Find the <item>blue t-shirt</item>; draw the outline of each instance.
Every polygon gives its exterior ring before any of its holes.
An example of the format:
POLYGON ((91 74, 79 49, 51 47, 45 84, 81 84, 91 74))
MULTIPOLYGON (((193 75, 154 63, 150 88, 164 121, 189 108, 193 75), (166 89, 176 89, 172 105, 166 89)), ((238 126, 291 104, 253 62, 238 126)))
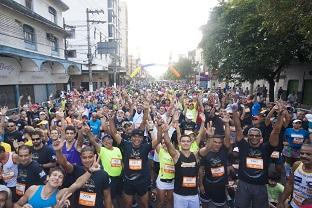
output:
POLYGON ((302 145, 305 141, 305 140, 309 138, 309 132, 303 129, 296 130, 292 128, 287 128, 284 134, 285 141, 287 141, 288 142, 290 147, 294 149, 300 149, 302 145))
POLYGON ((92 132, 95 136, 100 137, 101 122, 98 118, 96 121, 93 121, 91 118, 88 123, 90 127, 92 132))

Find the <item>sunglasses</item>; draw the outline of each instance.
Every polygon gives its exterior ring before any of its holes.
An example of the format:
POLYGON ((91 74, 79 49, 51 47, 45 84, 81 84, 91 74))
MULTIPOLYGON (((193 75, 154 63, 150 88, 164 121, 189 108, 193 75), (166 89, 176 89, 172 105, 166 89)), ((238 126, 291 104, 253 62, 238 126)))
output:
POLYGON ((16 126, 14 125, 8 125, 7 127, 11 128, 16 126))
POLYGON ((42 139, 40 138, 33 138, 30 140, 34 141, 38 141, 42 139))
POLYGON ((296 122, 293 124, 303 124, 300 122, 296 122))
POLYGON ((248 134, 249 137, 260 137, 262 135, 256 134, 258 135, 252 134, 248 134))

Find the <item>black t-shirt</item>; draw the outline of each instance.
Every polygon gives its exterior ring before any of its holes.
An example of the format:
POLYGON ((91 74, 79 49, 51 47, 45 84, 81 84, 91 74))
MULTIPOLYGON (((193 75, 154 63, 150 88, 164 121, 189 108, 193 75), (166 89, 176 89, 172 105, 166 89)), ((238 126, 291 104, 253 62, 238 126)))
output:
MULTIPOLYGON (((54 154, 54 150, 49 147, 44 145, 41 149, 37 150, 35 150, 32 146, 32 159, 38 162, 40 165, 52 162, 55 162, 56 158, 54 154)), ((50 170, 46 169, 44 170, 47 172, 50 170)))
MULTIPOLYGON (((87 207, 102 208, 104 207, 104 203, 103 205, 104 200, 103 191, 110 188, 110 185, 111 181, 107 173, 102 169, 100 170, 92 173, 92 174, 85 184, 78 190, 73 194, 71 202, 71 206, 74 207, 83 208, 87 207), (95 201, 91 201, 94 199, 95 197, 95 201)), ((68 177, 71 182, 75 182, 79 177, 85 173, 85 172, 84 168, 80 166, 74 165, 74 168, 72 173, 67 175, 66 177, 66 181, 68 177)))
POLYGON ((268 167, 270 159, 270 157, 274 149, 268 142, 266 143, 261 144, 258 148, 251 147, 247 141, 243 139, 239 142, 237 142, 237 145, 239 149, 239 169, 238 176, 240 180, 242 180, 247 183, 258 185, 263 185, 267 183, 268 171, 268 167))
POLYGON ((16 126, 18 127, 18 131, 21 131, 25 129, 23 128, 27 125, 27 121, 24 119, 20 119, 16 121, 16 126))
POLYGON ((125 179, 130 181, 137 182, 149 182, 150 180, 150 175, 148 161, 148 155, 152 148, 152 144, 150 143, 142 143, 139 148, 134 148, 131 142, 123 140, 122 140, 120 144, 120 147, 122 151, 123 156, 124 170, 124 175, 125 179))
MULTIPOLYGON (((25 192, 31 185, 44 185, 44 183, 46 179, 47 176, 45 172, 42 168, 37 161, 30 161, 32 162, 25 166, 21 164, 19 165, 18 166, 17 186, 16 189, 18 194, 20 192, 18 191, 24 189, 25 192)), ((19 195, 22 196, 19 194, 17 195, 19 195)))
POLYGON ((227 172, 228 160, 228 150, 223 146, 222 146, 219 152, 215 152, 209 151, 207 155, 203 157, 200 161, 200 166, 204 166, 205 172, 205 183, 212 184, 224 185, 227 184, 228 180, 227 172))

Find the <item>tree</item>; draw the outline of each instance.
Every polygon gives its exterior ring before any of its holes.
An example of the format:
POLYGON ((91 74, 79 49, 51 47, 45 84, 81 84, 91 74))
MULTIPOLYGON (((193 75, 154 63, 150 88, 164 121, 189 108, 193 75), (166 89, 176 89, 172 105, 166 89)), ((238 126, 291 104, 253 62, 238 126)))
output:
POLYGON ((248 81, 252 83, 259 79, 263 79, 267 80, 269 84, 270 100, 274 101, 274 90, 275 80, 279 78, 280 73, 290 64, 296 61, 305 62, 310 61, 312 48, 311 44, 307 44, 305 37, 299 31, 294 28, 286 33, 280 32, 272 32, 266 21, 266 17, 257 0, 233 0, 219 5, 213 9, 208 22, 203 32, 203 37, 201 45, 204 50, 206 64, 211 68, 218 71, 220 76, 229 80, 235 79, 239 76, 242 81, 248 81))
POLYGON ((167 71, 164 76, 165 79, 177 80, 178 79, 190 79, 194 74, 193 68, 191 60, 190 60, 186 58, 180 58, 178 62, 174 64, 173 65, 174 68, 179 72, 181 76, 179 78, 174 75, 170 72, 170 70, 167 71))

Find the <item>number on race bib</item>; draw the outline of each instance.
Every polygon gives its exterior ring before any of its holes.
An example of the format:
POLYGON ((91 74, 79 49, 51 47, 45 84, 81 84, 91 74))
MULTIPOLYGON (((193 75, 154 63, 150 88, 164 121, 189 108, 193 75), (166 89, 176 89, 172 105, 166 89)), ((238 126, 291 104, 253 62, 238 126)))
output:
POLYGON ((79 197, 79 203, 80 205, 92 207, 95 206, 96 198, 96 193, 92 193, 86 192, 81 191, 79 197))
POLYGON ((263 159, 257 158, 253 158, 247 157, 246 160, 246 167, 249 168, 254 169, 258 169, 263 170, 263 159))
POLYGON ((212 168, 211 167, 211 172, 213 177, 220 177, 224 175, 225 171, 224 170, 224 166, 220 166, 222 167, 212 168))
POLYGON ((182 187, 189 188, 195 188, 197 185, 196 181, 196 177, 183 177, 182 187))
POLYGON ((121 159, 116 158, 112 158, 111 161, 111 167, 121 167, 121 159))
POLYGON ((173 165, 169 164, 165 164, 164 167, 164 172, 167 173, 174 173, 175 171, 175 167, 173 165))
POLYGON ((141 170, 142 168, 142 159, 129 159, 129 169, 132 170, 141 170))

